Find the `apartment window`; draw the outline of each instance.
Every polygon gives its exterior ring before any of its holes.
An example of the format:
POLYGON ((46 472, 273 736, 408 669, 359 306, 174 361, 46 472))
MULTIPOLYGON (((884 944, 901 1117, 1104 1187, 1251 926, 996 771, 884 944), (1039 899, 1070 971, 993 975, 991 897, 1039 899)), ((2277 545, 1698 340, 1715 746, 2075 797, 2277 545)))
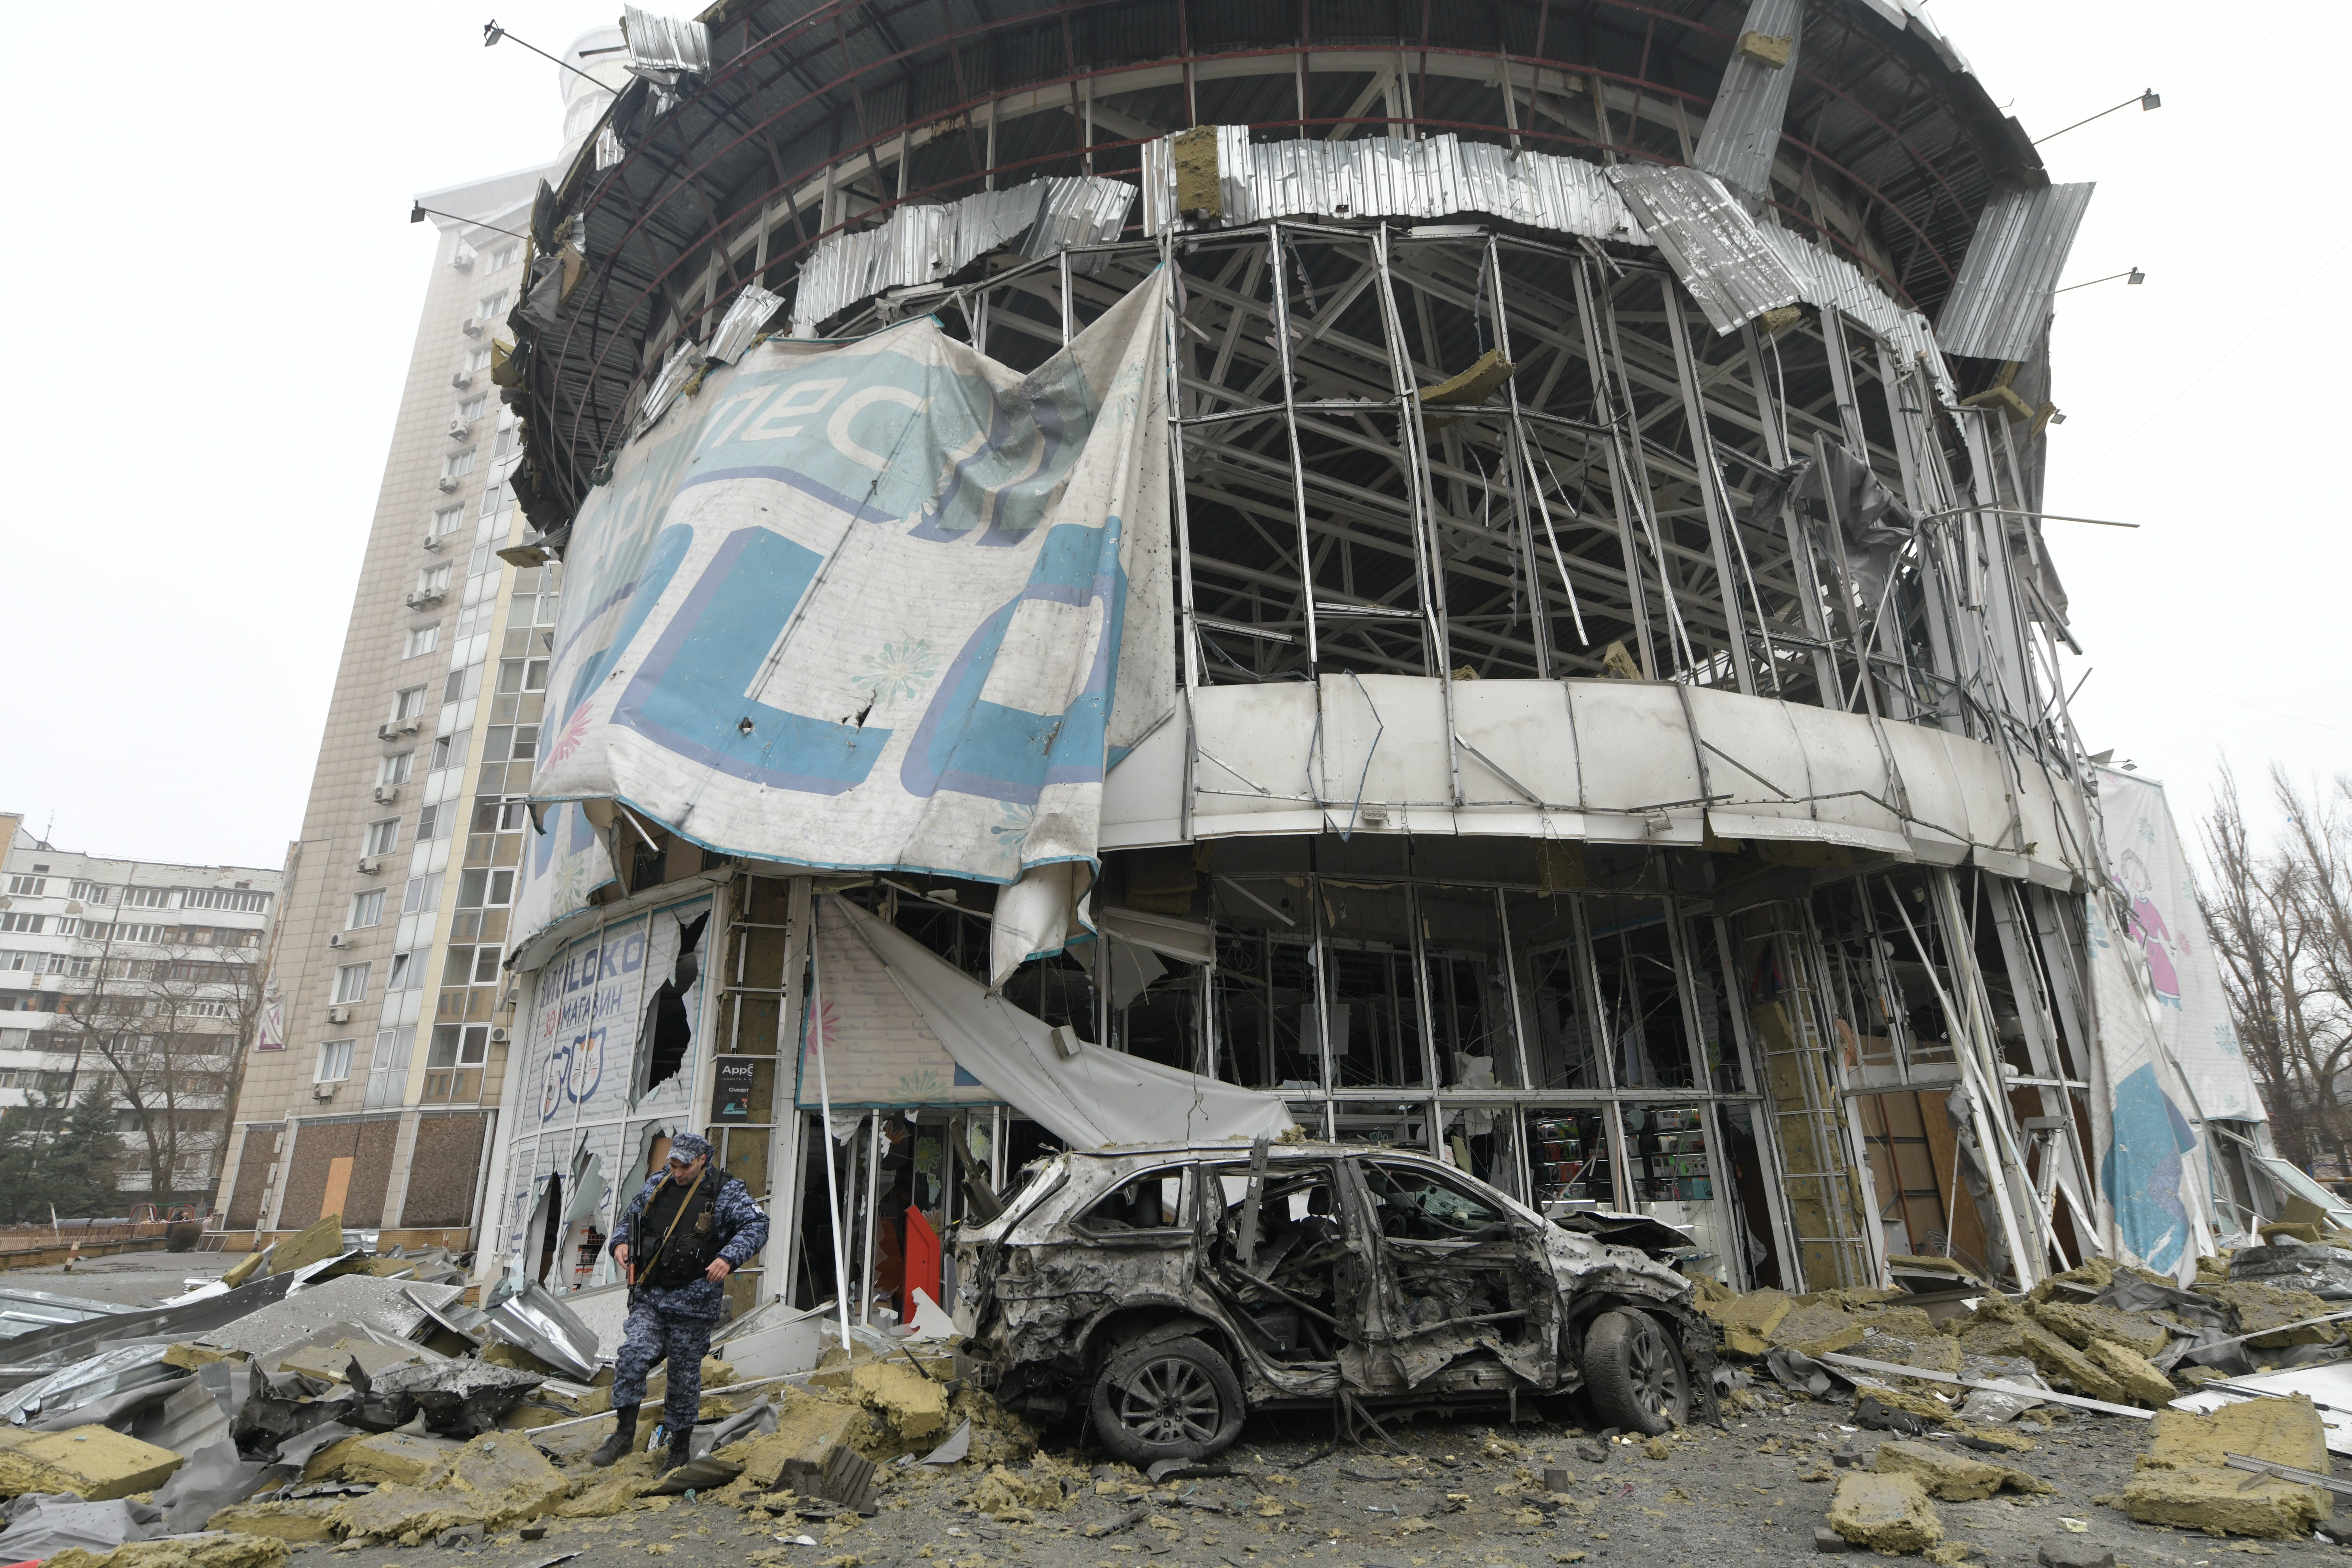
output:
POLYGON ((114 928, 110 921, 83 920, 78 922, 78 931, 70 933, 64 931, 64 926, 73 922, 61 922, 60 929, 61 934, 77 934, 84 940, 104 941, 111 937, 114 928))
POLYGON ((395 817, 371 822, 366 827, 363 839, 363 854, 372 857, 389 855, 396 848, 399 837, 399 819, 395 817))
POLYGON ((438 805, 425 806, 420 813, 416 837, 418 842, 426 842, 448 837, 454 826, 453 803, 442 803, 438 805))
POLYGON ((125 908, 164 909, 171 907, 172 889, 133 887, 123 889, 121 903, 125 908))
POLYGON ((402 910, 404 914, 429 911, 437 907, 438 877, 427 876, 413 878, 404 886, 402 910))
POLYGON ((504 458, 518 451, 520 444, 520 427, 511 427, 499 432, 495 439, 493 455, 494 458, 504 458))
POLYGON ((355 1042, 348 1040, 323 1042, 320 1048, 315 1081, 321 1083, 338 1082, 349 1079, 355 1042))
POLYGON ((114 902, 118 889, 110 886, 82 881, 73 881, 68 897, 73 900, 85 902, 103 904, 114 902))
POLYGON ((464 360, 464 370, 467 374, 478 374, 489 368, 492 358, 492 349, 486 344, 468 349, 464 360))
POLYGON ((509 244, 489 251, 485 271, 490 273, 498 272, 513 264, 517 258, 518 247, 514 245, 509 244))
POLYGON ((336 1005, 356 1004, 365 1000, 373 963, 363 962, 341 966, 337 969, 333 1000, 336 1005))
POLYGON ((348 926, 352 929, 372 928, 382 923, 385 893, 380 889, 364 891, 352 896, 348 926))
POLYGON ((507 502, 507 492, 503 484, 493 484, 486 488, 482 498, 480 515, 486 518, 495 517, 505 509, 507 502))
POLYGON ((414 950, 393 955, 386 987, 387 994, 423 987, 425 984, 426 961, 429 957, 429 950, 414 950))
POLYGON ((45 931, 47 917, 30 914, 6 913, 0 915, 0 932, 13 932, 29 934, 41 934, 45 931))
POLYGON ((126 942, 157 944, 170 941, 173 928, 163 924, 140 923, 124 923, 114 928, 115 940, 126 942))
POLYGON ((482 1066, 487 1060, 488 1026, 442 1026, 435 1029, 427 1061, 427 1068, 475 1068, 482 1066))
POLYGON ((517 659, 501 660, 497 689, 499 694, 543 691, 546 688, 550 660, 544 658, 517 659))
POLYGON ((446 455, 444 460, 444 477, 454 479, 468 474, 473 470, 476 455, 475 448, 469 447, 446 455))
POLYGON ((511 903, 516 873, 512 868, 478 869, 464 870, 460 876, 457 907, 463 909, 484 907, 502 907, 511 903))
POLYGON ((457 531, 463 526, 465 509, 461 506, 439 509, 434 514, 432 521, 432 532, 436 537, 444 536, 457 531))
POLYGON ((472 984, 478 985, 498 984, 502 950, 495 943, 476 948, 473 958, 472 984))
POLYGON ((41 896, 45 890, 47 879, 34 876, 11 876, 8 880, 8 892, 13 896, 41 896))
POLYGON ((383 758, 379 771, 379 783, 387 785, 398 785, 407 782, 412 776, 414 752, 404 752, 383 758))
POLYGON ((435 771, 448 767, 462 765, 466 759, 469 736, 462 732, 437 738, 434 744, 430 766, 435 771))
POLYGON ((480 419, 487 411, 487 395, 481 395, 464 400, 457 405, 457 417, 469 424, 480 419))
POLYGON ((412 628, 407 632, 404 645, 404 658, 415 658, 434 652, 438 646, 439 623, 428 626, 412 628))
POLYGON ((393 721, 400 721, 417 717, 424 708, 427 688, 422 684, 399 689, 394 695, 391 716, 393 721))
POLYGON ((510 298, 510 292, 503 289, 479 300, 477 314, 481 318, 489 319, 502 315, 508 310, 510 298))
POLYGON ((452 576, 454 563, 444 563, 419 570, 418 593, 423 594, 444 594, 447 591, 452 576))

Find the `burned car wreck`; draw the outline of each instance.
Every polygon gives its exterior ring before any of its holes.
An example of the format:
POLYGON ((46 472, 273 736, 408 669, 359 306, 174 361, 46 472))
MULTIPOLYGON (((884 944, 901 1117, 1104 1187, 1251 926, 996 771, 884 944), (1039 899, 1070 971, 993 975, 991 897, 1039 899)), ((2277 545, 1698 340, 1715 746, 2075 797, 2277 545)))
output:
POLYGON ((1206 1457, 1230 1445, 1253 1410, 1345 1405, 1443 1408, 1583 1391, 1603 1424, 1655 1435, 1713 1404, 1714 1330, 1694 1308, 1691 1281, 1643 1253, 1547 1220, 1492 1187, 1425 1154, 1396 1148, 1260 1141, 1062 1152, 1031 1166, 1026 1184, 992 1222, 959 1233, 959 1314, 1001 1402, 1043 1422, 1083 1411, 1107 1447, 1129 1462, 1206 1457))

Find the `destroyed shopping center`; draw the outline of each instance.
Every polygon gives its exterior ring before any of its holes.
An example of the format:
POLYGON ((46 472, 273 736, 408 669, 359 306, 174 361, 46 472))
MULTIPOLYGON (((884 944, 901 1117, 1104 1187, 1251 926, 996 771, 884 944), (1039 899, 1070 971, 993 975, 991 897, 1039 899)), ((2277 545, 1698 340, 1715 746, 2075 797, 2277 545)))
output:
POLYGON ((692 23, 631 16, 631 84, 530 218, 531 273, 494 373, 524 432, 515 561, 565 575, 508 958, 519 992, 476 1237, 482 1268, 566 1291, 611 1284, 608 1232, 677 1130, 701 1132, 775 1218, 766 1252, 728 1283, 734 1309, 848 1299, 868 1321, 959 1301, 953 1236, 1046 1150, 1290 1137, 1419 1150, 1549 1215, 1659 1221, 1682 1271, 1741 1290, 1862 1289, 1948 1267, 2019 1291, 2097 1256, 2191 1281, 2200 1257, 2325 1194, 2274 1158, 2220 996, 2161 790, 2093 763, 2067 712, 2063 529, 2039 512, 2053 420, 2052 294, 2092 187, 2052 183, 2026 133, 1912 0, 1556 0, 1279 7, 1119 0, 1006 15, 961 0, 863 6, 730 0, 692 23))

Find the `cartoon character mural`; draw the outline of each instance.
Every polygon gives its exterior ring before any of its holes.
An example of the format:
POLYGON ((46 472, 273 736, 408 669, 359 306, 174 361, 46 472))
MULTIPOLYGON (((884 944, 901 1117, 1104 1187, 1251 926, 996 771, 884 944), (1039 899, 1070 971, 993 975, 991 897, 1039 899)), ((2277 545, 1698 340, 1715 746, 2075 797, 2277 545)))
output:
POLYGON ((2182 1200, 2182 1157, 2197 1147, 2198 1138, 2178 1108, 2160 1087, 2154 1063, 2137 1068, 2114 1087, 2111 1142, 2101 1163, 2100 1180, 2126 1247, 2158 1272, 2172 1271, 2190 1240, 2190 1218, 2182 1200))
POLYGON ((2177 1010, 2182 1007, 2181 967, 2189 952, 2185 936, 2176 931, 2156 901, 2156 879, 2147 861, 2135 850, 2126 850, 2117 864, 2117 881, 2128 908, 2131 937, 2142 947, 2147 958, 2152 985, 2159 1003, 2177 1010))

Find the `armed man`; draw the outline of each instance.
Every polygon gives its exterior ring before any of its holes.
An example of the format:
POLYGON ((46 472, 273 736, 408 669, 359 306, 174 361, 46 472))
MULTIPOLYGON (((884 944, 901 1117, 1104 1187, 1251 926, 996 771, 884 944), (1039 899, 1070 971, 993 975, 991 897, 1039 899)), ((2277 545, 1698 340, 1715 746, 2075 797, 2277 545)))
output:
POLYGON ((612 1395, 617 1428, 590 1458, 594 1467, 608 1467, 635 1449, 637 1414, 652 1365, 667 1359, 667 1377, 663 1414, 670 1443, 664 1470, 687 1462, 700 1394, 701 1368, 712 1329, 723 1314, 723 1280, 765 1245, 770 1223, 740 1180, 709 1169, 713 1147, 700 1137, 682 1132, 673 1137, 665 1170, 649 1178, 616 1226, 610 1251, 630 1284, 630 1311, 617 1354, 612 1395))

